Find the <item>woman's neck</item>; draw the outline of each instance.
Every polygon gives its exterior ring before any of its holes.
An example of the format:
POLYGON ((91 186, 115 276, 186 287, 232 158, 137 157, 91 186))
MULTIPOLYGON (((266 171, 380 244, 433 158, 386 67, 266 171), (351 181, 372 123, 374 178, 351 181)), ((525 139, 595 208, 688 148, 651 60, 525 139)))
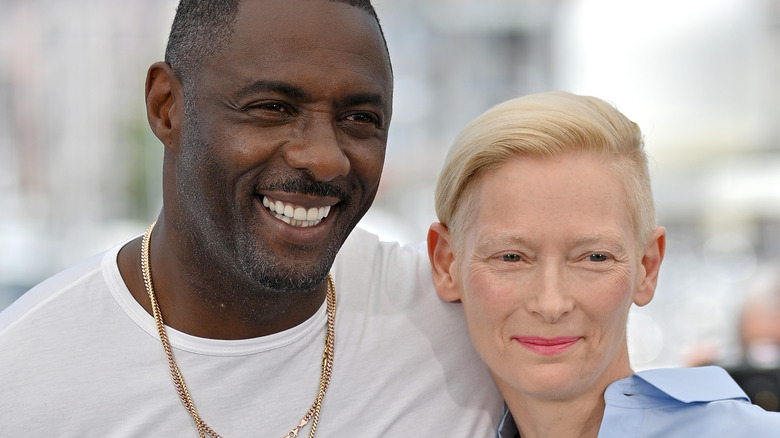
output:
POLYGON ((626 348, 625 353, 594 381, 584 386, 581 391, 574 388, 567 394, 547 395, 548 396, 519 391, 496 378, 496 382, 511 412, 522 438, 597 438, 605 408, 604 394, 608 386, 615 381, 630 376, 633 372, 630 367, 626 348))
POLYGON ((519 430, 521 438, 597 438, 605 407, 602 397, 591 397, 585 400, 580 399, 563 401, 533 400, 528 399, 520 400, 507 400, 507 403, 519 430))

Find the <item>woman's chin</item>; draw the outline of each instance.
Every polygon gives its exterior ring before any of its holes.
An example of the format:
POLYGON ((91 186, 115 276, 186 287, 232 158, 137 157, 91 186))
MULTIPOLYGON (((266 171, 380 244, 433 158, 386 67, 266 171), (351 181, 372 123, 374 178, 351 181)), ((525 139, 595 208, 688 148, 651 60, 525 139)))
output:
POLYGON ((502 393, 510 391, 522 396, 538 400, 552 401, 576 399, 581 394, 585 392, 591 385, 590 379, 582 375, 581 369, 575 369, 574 365, 562 364, 550 364, 546 365, 535 365, 532 372, 530 367, 518 368, 518 372, 522 368, 522 374, 515 374, 509 383, 507 378, 496 381, 502 393))

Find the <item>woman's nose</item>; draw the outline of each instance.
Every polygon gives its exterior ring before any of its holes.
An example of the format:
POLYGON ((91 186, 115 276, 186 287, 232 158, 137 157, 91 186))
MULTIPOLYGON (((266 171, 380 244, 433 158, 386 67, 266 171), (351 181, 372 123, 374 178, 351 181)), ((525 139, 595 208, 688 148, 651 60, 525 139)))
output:
POLYGON ((555 323, 559 321, 561 317, 572 311, 574 301, 567 292, 563 269, 550 267, 539 270, 538 275, 539 279, 535 282, 533 295, 529 303, 529 311, 542 317, 546 323, 555 323))

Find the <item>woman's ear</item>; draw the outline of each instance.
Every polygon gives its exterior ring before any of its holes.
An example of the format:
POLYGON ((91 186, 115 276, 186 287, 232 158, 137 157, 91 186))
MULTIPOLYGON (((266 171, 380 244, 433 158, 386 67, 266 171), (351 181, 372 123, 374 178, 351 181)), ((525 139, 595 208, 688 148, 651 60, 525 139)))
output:
POLYGON ((665 253, 665 229, 662 227, 658 227, 648 240, 643 253, 641 263, 644 272, 640 279, 639 285, 634 297, 634 303, 639 306, 643 306, 649 303, 653 298, 657 285, 660 266, 665 253))
POLYGON ((175 152, 178 150, 180 128, 182 123, 184 106, 182 88, 180 82, 167 63, 157 61, 148 70, 145 87, 146 104, 148 121, 152 130, 165 147, 175 152))
POLYGON ((427 238, 427 243, 429 259, 432 267, 433 281, 438 294, 443 299, 450 302, 456 302, 460 300, 460 292, 457 286, 457 280, 453 271, 455 263, 455 257, 449 232, 446 226, 438 222, 435 222, 430 226, 427 238))

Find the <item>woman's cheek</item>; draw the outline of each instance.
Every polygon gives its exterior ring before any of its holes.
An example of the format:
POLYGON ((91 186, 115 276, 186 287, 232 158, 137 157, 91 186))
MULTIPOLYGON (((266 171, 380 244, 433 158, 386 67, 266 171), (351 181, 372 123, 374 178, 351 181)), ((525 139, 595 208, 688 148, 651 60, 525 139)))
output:
POLYGON ((472 314, 472 318, 478 318, 484 323, 503 319, 507 315, 513 313, 519 293, 517 289, 520 283, 516 276, 505 273, 498 273, 486 266, 472 266, 467 277, 463 302, 467 312, 472 314))

